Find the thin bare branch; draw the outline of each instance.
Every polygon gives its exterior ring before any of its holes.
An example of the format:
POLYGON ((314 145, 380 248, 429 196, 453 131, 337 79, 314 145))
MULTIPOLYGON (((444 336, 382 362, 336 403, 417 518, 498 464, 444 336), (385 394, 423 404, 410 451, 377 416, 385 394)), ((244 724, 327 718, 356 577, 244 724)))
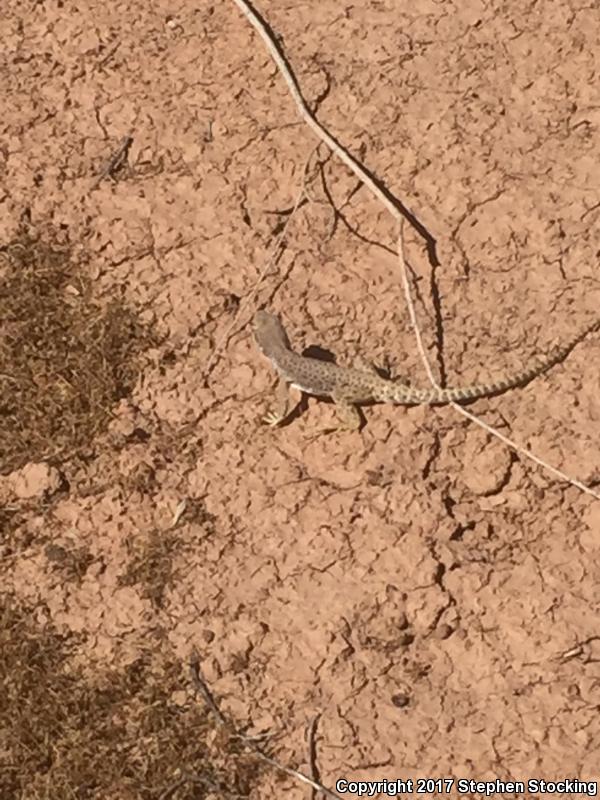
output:
POLYGON ((247 307, 253 305, 261 285, 276 259, 283 244, 289 226, 306 194, 306 176, 311 159, 314 152, 314 148, 306 160, 302 174, 300 188, 293 206, 272 248, 271 252, 259 274, 250 293, 245 299, 238 312, 217 342, 204 369, 203 378, 206 380, 220 353, 227 344, 230 338, 242 311, 247 307))
MULTIPOLYGON (((401 226, 404 219, 408 219, 431 245, 431 238, 427 232, 401 202, 374 180, 365 167, 333 138, 314 116, 303 97, 296 79, 279 44, 270 28, 247 0, 233 0, 264 42, 289 89, 302 117, 319 138, 344 162, 399 223, 398 252, 401 265, 401 275, 408 309, 419 352, 431 384, 436 388, 440 388, 435 378, 424 347, 420 330, 414 309, 404 254, 401 226)), ((567 475, 541 459, 522 446, 514 442, 453 401, 451 404, 457 411, 525 457, 594 498, 600 499, 600 494, 576 479, 567 475)))
POLYGON ((264 753, 257 744, 255 740, 237 731, 232 723, 228 721, 218 707, 202 675, 199 656, 194 650, 190 659, 190 671, 193 684, 200 695, 219 724, 225 727, 235 735, 244 745, 248 749, 261 760, 283 773, 310 786, 315 790, 334 800, 341 800, 340 796, 328 789, 319 782, 298 771, 284 765, 264 753))

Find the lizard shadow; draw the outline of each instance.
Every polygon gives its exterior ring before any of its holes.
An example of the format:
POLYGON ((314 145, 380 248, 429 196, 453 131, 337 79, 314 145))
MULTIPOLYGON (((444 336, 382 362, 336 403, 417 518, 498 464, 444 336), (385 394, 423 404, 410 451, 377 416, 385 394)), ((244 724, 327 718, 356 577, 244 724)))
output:
POLYGON ((314 358, 323 361, 336 364, 336 356, 330 351, 317 345, 311 345, 303 349, 301 355, 304 357, 314 358))

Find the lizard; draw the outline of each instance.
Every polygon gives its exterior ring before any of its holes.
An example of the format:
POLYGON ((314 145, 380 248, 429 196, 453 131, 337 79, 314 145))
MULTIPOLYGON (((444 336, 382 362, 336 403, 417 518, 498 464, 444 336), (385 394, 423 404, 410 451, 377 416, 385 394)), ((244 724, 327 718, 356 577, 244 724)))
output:
POLYGON ((529 366, 509 376, 493 382, 452 388, 433 387, 425 389, 415 388, 403 382, 386 379, 380 375, 376 368, 363 359, 359 359, 356 367, 346 367, 318 359, 300 355, 293 351, 285 329, 279 317, 267 310, 258 310, 253 319, 254 337, 259 350, 272 364, 279 376, 277 392, 278 405, 276 411, 269 413, 262 419, 272 426, 280 425, 288 417, 290 386, 310 395, 331 398, 336 405, 341 427, 352 430, 360 428, 361 418, 356 407, 366 403, 377 402, 406 405, 437 405, 471 400, 501 393, 509 389, 524 385, 562 360, 586 336, 600 327, 600 318, 562 345, 557 347, 544 358, 537 359, 529 366))

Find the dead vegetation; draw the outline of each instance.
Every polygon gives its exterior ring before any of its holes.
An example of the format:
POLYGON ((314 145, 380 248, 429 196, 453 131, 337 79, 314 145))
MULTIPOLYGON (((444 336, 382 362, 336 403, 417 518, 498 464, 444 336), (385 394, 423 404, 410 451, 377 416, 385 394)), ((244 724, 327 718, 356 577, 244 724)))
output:
POLYGON ((70 654, 78 643, 76 636, 63 636, 49 624, 36 625, 41 611, 21 606, 6 596, 0 606, 0 796, 30 800, 87 799, 149 800, 167 796, 173 800, 200 800, 216 790, 224 798, 246 796, 259 768, 251 756, 242 755, 240 742, 214 723, 203 706, 183 690, 189 682, 180 663, 167 653, 168 648, 156 640, 144 656, 124 669, 108 671, 90 678, 70 666, 70 654))
MULTIPOLYGON (((129 558, 127 566, 120 579, 120 586, 137 586, 141 596, 151 602, 156 609, 164 608, 166 594, 176 579, 176 573, 174 567, 177 557, 182 557, 193 545, 182 541, 175 526, 167 530, 152 529, 143 531, 129 542, 129 558)), ((203 501, 190 499, 186 503, 181 518, 192 525, 197 529, 199 536, 211 536, 215 528, 215 518, 206 509, 203 501)))
POLYGON ((46 241, 27 229, 14 241, 0 248, 0 304, 2 309, 0 335, 0 474, 6 474, 31 461, 69 458, 81 451, 105 428, 111 418, 111 409, 117 401, 131 392, 138 374, 138 357, 154 340, 154 334, 140 325, 134 313, 120 302, 100 303, 93 298, 91 282, 72 260, 68 246, 46 241))
MULTIPOLYGON (((80 637, 60 633, 49 622, 43 609, 27 607, 7 592, 0 601, 0 797, 34 800, 146 799, 197 800, 210 796, 247 797, 259 767, 237 738, 209 717, 205 706, 191 695, 185 668, 160 638, 149 642, 144 654, 126 668, 84 672, 72 665, 71 657, 83 643, 80 637)), ((54 461, 64 468, 82 458, 87 463, 101 441, 115 404, 130 393, 138 376, 141 355, 158 337, 139 323, 134 312, 119 302, 101 303, 93 294, 91 282, 73 260, 68 246, 24 230, 18 239, 0 248, 0 474, 7 474, 29 462, 54 461)), ((81 581, 93 559, 87 549, 74 543, 72 551, 45 536, 34 542, 27 523, 32 513, 49 517, 53 503, 40 498, 0 509, 0 533, 4 558, 12 558, 29 547, 42 547, 51 568, 65 581, 81 581)), ((159 606, 171 577, 175 538, 150 535, 141 539, 125 574, 125 582, 142 583, 141 592, 159 606)))

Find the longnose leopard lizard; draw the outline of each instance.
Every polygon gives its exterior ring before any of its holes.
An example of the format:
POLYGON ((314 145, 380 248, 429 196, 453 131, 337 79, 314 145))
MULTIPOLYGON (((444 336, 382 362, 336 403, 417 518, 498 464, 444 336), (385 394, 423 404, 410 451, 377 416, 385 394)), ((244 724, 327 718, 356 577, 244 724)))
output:
POLYGON ((527 383, 563 359, 575 345, 591 332, 600 328, 600 318, 565 344, 556 348, 545 358, 536 360, 528 367, 512 375, 494 382, 463 387, 418 389, 403 383, 382 378, 374 367, 361 360, 359 368, 350 368, 313 358, 299 355, 292 350, 285 330, 278 316, 260 309, 254 316, 254 336, 260 350, 269 360, 279 375, 277 410, 263 418, 271 425, 278 425, 288 417, 289 401, 288 387, 292 386, 310 395, 331 398, 337 405, 341 428, 358 429, 362 420, 355 406, 366 403, 377 402, 408 405, 423 404, 443 404, 453 401, 465 401, 496 394, 527 383))

